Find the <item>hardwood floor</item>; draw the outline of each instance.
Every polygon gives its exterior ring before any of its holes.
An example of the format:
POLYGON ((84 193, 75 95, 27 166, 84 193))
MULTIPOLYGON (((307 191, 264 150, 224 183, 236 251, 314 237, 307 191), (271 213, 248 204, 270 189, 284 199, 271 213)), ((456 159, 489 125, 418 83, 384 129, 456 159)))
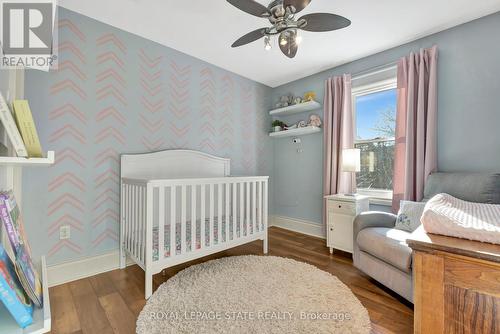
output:
MULTIPOLYGON (((135 333, 135 320, 145 304, 144 295, 144 272, 135 264, 123 270, 117 270, 54 287, 50 289, 52 313, 52 333, 75 334, 135 333)), ((389 291, 353 267, 351 259, 346 254, 336 253, 330 255, 324 240, 278 228, 272 226, 269 230, 269 255, 286 257, 309 263, 336 276, 350 288, 368 310, 372 323, 373 333, 413 333, 413 306, 389 291)), ((154 276, 154 289, 181 270, 191 265, 220 257, 250 254, 262 254, 262 242, 258 241, 168 269, 164 273, 154 276)))

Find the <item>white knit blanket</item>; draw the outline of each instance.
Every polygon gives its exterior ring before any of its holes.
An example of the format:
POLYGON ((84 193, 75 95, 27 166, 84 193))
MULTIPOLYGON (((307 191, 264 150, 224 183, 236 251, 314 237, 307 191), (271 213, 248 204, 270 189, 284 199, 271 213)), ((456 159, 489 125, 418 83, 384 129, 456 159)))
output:
POLYGON ((443 235, 498 244, 500 244, 500 205, 490 204, 476 203, 464 201, 447 194, 438 194, 429 200, 424 208, 424 212, 421 218, 421 222, 426 232, 443 235))

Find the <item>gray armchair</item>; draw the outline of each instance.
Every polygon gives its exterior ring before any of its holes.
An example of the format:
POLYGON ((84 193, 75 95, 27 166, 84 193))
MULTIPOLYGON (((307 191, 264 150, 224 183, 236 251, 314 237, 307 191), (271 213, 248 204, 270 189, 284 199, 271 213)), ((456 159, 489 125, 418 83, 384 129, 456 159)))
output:
MULTIPOLYGON (((394 228, 397 216, 391 213, 379 212, 366 212, 357 216, 354 222, 353 245, 353 254, 354 266, 384 285, 410 301, 413 301, 412 272, 412 252, 405 242, 411 237, 411 233, 394 228)), ((439 193, 447 193, 453 196, 467 201, 485 203, 500 204, 500 174, 478 173, 434 173, 429 176, 425 186, 424 201, 439 193)))

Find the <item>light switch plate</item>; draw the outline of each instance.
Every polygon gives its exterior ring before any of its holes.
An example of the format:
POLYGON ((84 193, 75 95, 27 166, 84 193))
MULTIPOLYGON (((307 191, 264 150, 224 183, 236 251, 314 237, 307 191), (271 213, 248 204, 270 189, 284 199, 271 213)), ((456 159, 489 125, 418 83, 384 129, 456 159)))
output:
POLYGON ((70 239, 70 227, 69 225, 65 225, 60 227, 60 240, 69 239, 70 239))

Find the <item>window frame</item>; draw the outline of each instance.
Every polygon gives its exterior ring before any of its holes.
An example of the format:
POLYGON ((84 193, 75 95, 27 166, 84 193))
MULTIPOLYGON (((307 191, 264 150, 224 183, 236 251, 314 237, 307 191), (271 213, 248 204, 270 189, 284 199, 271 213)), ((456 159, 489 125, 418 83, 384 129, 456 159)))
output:
MULTIPOLYGON (((368 84, 361 85, 358 87, 352 88, 352 107, 354 126, 354 145, 364 140, 356 140, 357 136, 357 131, 356 120, 357 116, 356 107, 356 98, 359 97, 388 90, 397 89, 397 76, 392 78, 383 80, 379 80, 368 84)), ((389 205, 392 203, 393 191, 385 189, 378 189, 358 188, 356 193, 369 197, 372 204, 389 205)), ((383 139, 382 141, 387 141, 387 139, 383 139)))

